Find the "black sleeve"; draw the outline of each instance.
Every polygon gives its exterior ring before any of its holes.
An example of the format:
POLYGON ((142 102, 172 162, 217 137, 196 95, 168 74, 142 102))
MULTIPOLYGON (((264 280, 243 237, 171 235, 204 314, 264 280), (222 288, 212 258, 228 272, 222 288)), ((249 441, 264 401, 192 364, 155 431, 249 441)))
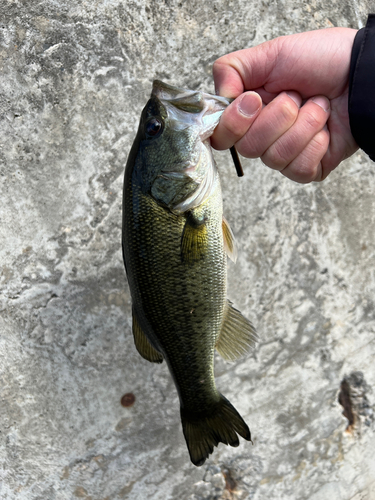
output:
POLYGON ((349 82, 349 118, 352 135, 361 149, 365 151, 374 162, 375 160, 375 14, 369 14, 366 27, 358 31, 354 41, 351 58, 349 82))

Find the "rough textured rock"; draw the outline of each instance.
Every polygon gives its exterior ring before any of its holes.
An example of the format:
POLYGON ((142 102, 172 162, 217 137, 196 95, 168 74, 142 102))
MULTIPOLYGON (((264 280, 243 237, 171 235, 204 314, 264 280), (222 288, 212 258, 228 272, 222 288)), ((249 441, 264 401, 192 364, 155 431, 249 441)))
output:
POLYGON ((371 6, 370 1, 274 0, 215 0, 211 2, 167 0, 154 2, 108 0, 104 2, 0 0, 0 194, 0 311, 0 497, 5 500, 54 500, 80 498, 89 500, 190 499, 374 500, 375 496, 374 415, 375 297, 374 166, 361 151, 343 164, 322 184, 305 186, 294 184, 255 161, 244 161, 245 178, 237 179, 227 152, 216 155, 223 178, 225 210, 240 245, 237 266, 229 264, 229 297, 256 324, 261 340, 254 353, 232 365, 216 358, 217 385, 239 410, 251 427, 254 444, 244 442, 236 449, 220 446, 203 468, 191 466, 180 427, 177 397, 166 366, 152 366, 136 354, 131 335, 131 304, 120 252, 122 179, 124 166, 138 120, 155 76, 176 85, 212 91, 211 63, 220 55, 284 34, 333 26, 362 27, 371 6), (119 404, 125 392, 136 395, 133 406, 119 404))

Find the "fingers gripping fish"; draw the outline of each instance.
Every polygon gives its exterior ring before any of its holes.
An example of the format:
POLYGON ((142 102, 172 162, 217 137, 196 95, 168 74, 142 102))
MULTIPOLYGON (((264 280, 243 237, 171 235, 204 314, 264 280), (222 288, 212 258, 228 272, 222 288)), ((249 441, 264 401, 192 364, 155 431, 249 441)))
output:
POLYGON ((167 362, 179 395, 182 426, 191 460, 197 466, 202 465, 219 441, 235 447, 239 445, 238 434, 247 440, 251 439, 250 430, 240 415, 227 399, 218 392, 214 378, 214 348, 226 359, 233 360, 244 354, 256 342, 256 334, 252 325, 226 298, 226 253, 235 261, 236 255, 233 233, 223 215, 220 180, 208 140, 230 100, 200 92, 176 88, 155 80, 150 99, 143 110, 137 134, 126 164, 123 199, 123 255, 132 298, 133 310, 133 331, 136 348, 145 359, 155 363, 167 362))

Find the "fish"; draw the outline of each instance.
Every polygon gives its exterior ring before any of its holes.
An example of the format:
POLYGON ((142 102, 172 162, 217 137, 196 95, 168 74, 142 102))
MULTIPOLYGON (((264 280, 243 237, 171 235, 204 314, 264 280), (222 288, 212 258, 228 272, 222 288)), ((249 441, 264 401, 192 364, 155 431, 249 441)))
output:
POLYGON ((129 154, 125 170, 123 194, 123 221, 122 244, 124 262, 132 300, 132 330, 136 349, 143 358, 154 363, 166 361, 179 397, 182 428, 192 464, 201 466, 220 442, 232 446, 239 446, 239 436, 251 442, 250 429, 233 405, 217 390, 214 377, 214 349, 226 360, 234 360, 245 354, 256 343, 257 335, 253 326, 227 299, 227 255, 235 262, 237 253, 233 232, 223 214, 222 194, 218 170, 214 160, 209 139, 230 101, 225 98, 197 91, 180 88, 155 80, 150 97, 142 112, 137 133, 129 154))

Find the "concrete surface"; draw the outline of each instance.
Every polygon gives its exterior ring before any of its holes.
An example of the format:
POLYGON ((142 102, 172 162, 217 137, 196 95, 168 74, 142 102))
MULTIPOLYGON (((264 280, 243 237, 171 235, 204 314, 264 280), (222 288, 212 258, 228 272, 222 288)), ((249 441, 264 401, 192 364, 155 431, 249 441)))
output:
POLYGON ((165 1, 0 0, 0 188, 1 198, 0 221, 0 498, 6 500, 234 499, 245 500, 375 500, 374 412, 375 354, 375 235, 374 166, 361 151, 339 167, 323 184, 304 186, 295 184, 254 161, 244 161, 245 178, 237 179, 227 151, 216 155, 224 182, 225 211, 240 245, 237 265, 229 264, 229 298, 255 323, 261 339, 254 353, 232 365, 216 359, 217 384, 245 418, 251 428, 254 444, 243 442, 237 450, 221 445, 202 469, 190 464, 180 425, 177 396, 166 367, 150 365, 136 353, 131 335, 131 303, 120 251, 122 179, 124 167, 140 114, 155 76, 176 85, 212 91, 211 65, 219 55, 287 33, 333 26, 362 27, 372 2, 352 0, 263 0, 165 1), (350 425, 337 398, 346 403, 350 394, 354 424, 350 425), (127 408, 119 403, 125 393, 135 394, 135 403, 127 408))

